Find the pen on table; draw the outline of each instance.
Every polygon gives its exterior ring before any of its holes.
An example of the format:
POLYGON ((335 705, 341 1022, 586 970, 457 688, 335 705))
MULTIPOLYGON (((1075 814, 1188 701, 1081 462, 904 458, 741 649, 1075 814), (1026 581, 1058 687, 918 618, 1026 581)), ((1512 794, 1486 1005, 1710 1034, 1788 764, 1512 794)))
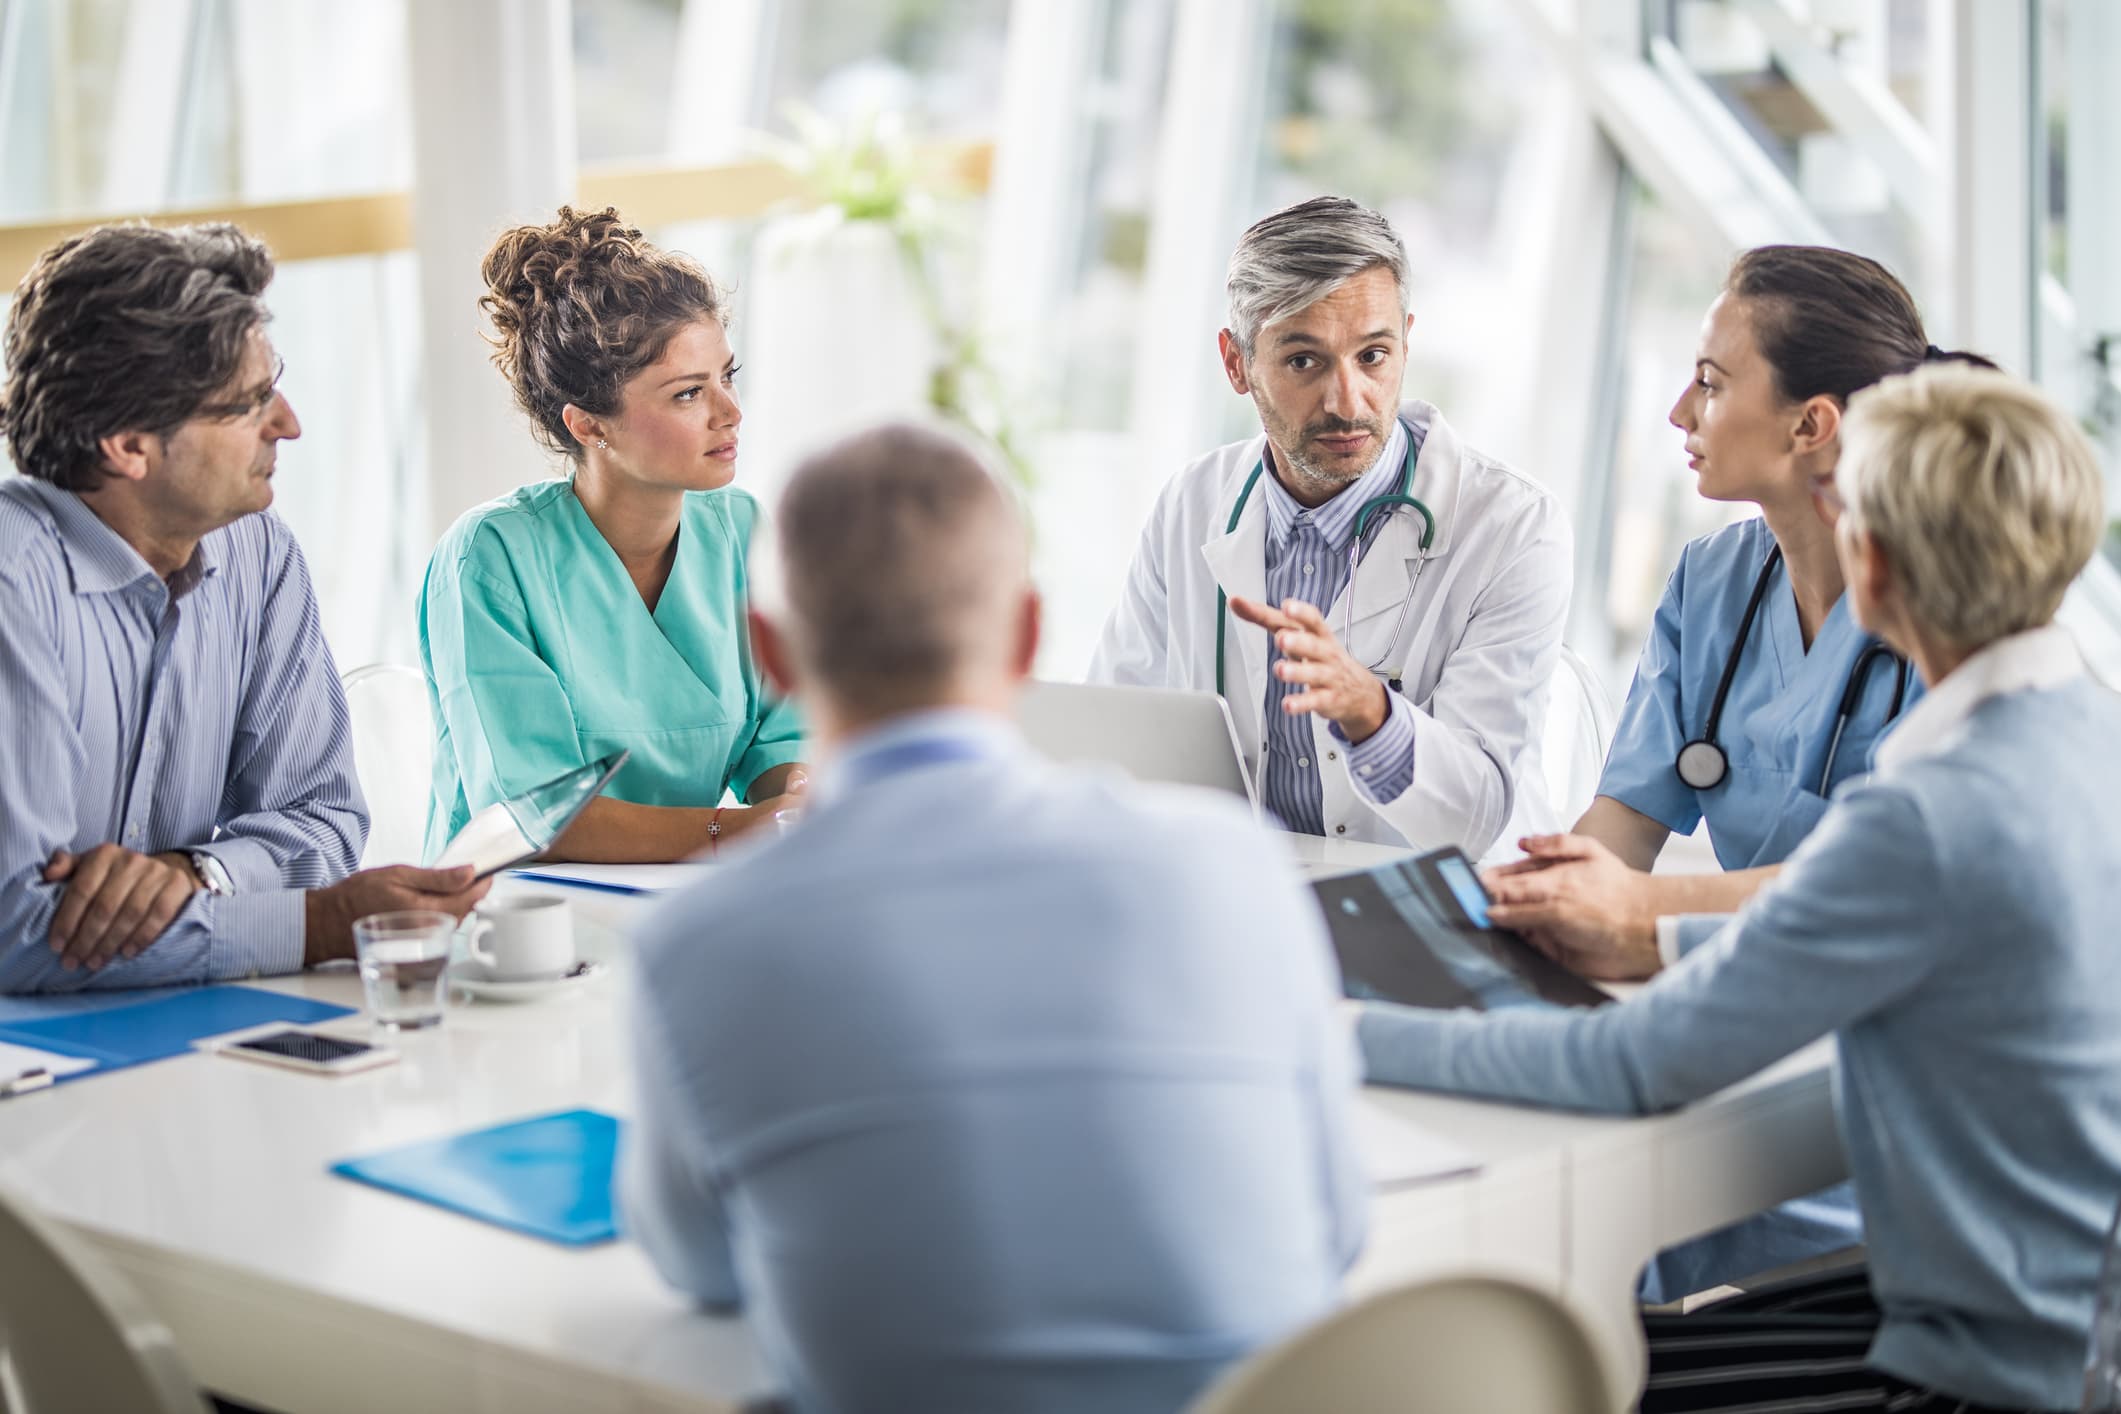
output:
POLYGON ((47 1067, 37 1067, 22 1072, 0 1083, 0 1099, 30 1092, 53 1085, 55 1077, 47 1067))

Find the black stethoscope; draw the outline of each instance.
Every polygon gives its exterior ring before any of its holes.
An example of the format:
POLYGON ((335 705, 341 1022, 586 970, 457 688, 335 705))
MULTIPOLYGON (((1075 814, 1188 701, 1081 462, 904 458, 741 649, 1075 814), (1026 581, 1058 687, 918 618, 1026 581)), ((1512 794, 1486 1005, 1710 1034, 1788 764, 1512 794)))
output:
MULTIPOLYGON (((1743 616, 1737 638, 1730 649, 1710 708, 1703 735, 1684 744, 1675 760, 1675 770, 1683 783, 1694 790, 1710 790, 1722 784, 1729 772, 1728 756, 1717 740, 1721 717, 1740 659, 1782 553, 1778 544, 1771 552, 1756 581, 1743 616)), ((1859 705, 1875 661, 1882 656, 1895 664, 1895 691, 1885 721, 1890 722, 1901 712, 1907 688, 1907 662, 1883 643, 1873 638, 1855 660, 1839 703, 1817 794, 1827 796, 1839 746, 1848 724, 1859 705)))

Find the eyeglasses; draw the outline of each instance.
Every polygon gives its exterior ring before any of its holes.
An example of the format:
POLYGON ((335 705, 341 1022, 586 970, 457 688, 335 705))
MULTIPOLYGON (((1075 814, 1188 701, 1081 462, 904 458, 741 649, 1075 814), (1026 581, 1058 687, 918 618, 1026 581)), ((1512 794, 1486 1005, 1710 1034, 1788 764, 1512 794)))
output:
POLYGON ((262 419, 279 395, 278 383, 285 373, 284 360, 278 360, 271 380, 260 390, 242 398, 201 405, 194 413, 194 417, 213 420, 262 419))

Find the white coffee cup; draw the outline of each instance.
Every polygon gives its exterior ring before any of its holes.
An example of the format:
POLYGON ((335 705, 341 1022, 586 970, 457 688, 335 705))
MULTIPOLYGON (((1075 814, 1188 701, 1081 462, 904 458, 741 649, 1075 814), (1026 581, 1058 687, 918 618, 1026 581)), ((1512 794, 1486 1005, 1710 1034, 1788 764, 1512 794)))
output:
POLYGON ((494 981, 532 981, 558 978, 572 969, 577 957, 572 915, 566 898, 549 894, 527 894, 491 899, 481 904, 475 913, 467 948, 470 957, 494 981))

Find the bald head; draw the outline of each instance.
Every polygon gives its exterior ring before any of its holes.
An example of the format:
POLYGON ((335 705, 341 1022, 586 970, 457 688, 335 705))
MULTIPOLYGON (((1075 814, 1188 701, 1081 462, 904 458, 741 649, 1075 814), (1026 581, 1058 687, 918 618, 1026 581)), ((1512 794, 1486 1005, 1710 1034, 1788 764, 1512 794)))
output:
POLYGON ((967 442, 940 429, 893 423, 858 434, 802 462, 783 494, 771 550, 754 560, 754 603, 782 651, 777 671, 820 707, 850 721, 1005 694, 1026 671, 1036 632, 1024 528, 1011 497, 967 442))

